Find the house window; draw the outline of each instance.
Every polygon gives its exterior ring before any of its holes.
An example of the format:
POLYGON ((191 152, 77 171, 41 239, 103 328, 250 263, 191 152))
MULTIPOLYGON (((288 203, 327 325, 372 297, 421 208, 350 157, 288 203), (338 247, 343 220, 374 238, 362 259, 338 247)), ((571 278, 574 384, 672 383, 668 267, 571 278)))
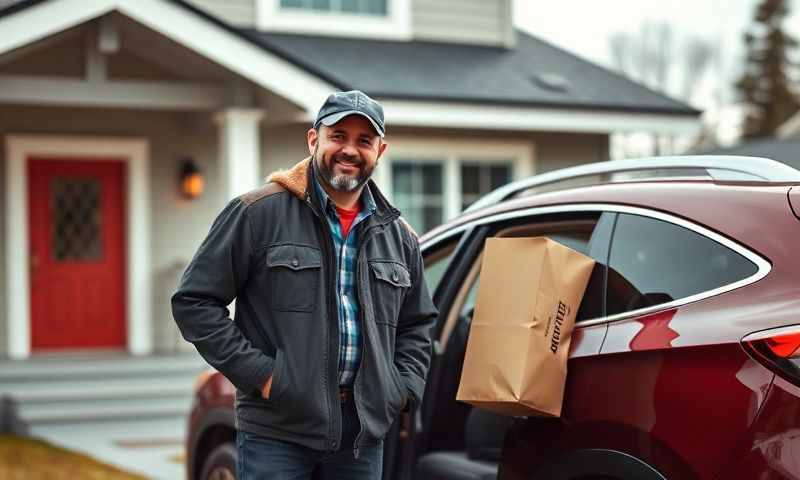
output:
POLYGON ((412 39, 411 18, 411 0, 255 0, 257 7, 257 28, 264 31, 301 34, 337 36, 352 38, 385 39, 406 41, 412 39))
POLYGON ((443 210, 444 201, 443 188, 443 162, 427 162, 423 163, 399 160, 393 160, 392 165, 392 188, 395 206, 402 212, 405 219, 419 233, 425 232, 442 223, 444 219, 443 210))
POLYGON ((512 162, 494 163, 488 164, 484 162, 466 161, 461 164, 461 208, 464 210, 481 197, 497 188, 510 182, 512 178, 512 162))
POLYGON ((486 194, 514 180, 534 174, 534 144, 525 140, 497 140, 462 138, 423 138, 400 135, 392 136, 390 149, 375 172, 375 181, 388 198, 402 213, 404 217, 418 233, 422 234, 443 223, 457 217, 464 209, 486 194))
POLYGON ((280 0, 281 9, 304 9, 322 12, 351 13, 383 16, 387 15, 387 0, 280 0))

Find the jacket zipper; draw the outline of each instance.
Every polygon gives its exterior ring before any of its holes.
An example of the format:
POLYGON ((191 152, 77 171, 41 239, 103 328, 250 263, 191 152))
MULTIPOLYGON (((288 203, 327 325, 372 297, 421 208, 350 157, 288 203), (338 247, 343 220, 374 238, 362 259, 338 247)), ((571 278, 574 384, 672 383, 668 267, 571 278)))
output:
MULTIPOLYGON (((366 321, 365 309, 369 307, 363 300, 363 296, 361 290, 362 287, 361 276, 363 261, 362 251, 364 246, 371 237, 367 234, 371 234, 375 228, 386 224, 393 220, 393 218, 386 222, 376 225, 371 225, 364 233, 360 241, 357 251, 357 262, 358 266, 356 270, 356 288, 360 309, 361 333, 361 345, 362 357, 366 347, 365 337, 366 321)), ((358 460, 360 452, 360 445, 359 441, 362 437, 364 428, 359 413, 359 400, 358 389, 361 367, 359 366, 354 383, 354 400, 356 404, 356 409, 360 427, 359 432, 354 441, 354 458, 358 460)))
MULTIPOLYGON (((366 346, 365 338, 366 332, 365 310, 367 306, 363 300, 363 296, 361 292, 361 272, 363 263, 362 248, 369 238, 367 236, 376 227, 373 225, 365 231, 357 249, 356 288, 358 302, 360 307, 359 312, 359 318, 361 325, 360 346, 363 359, 366 346)), ((359 384, 360 374, 362 366, 360 365, 354 380, 354 399, 356 406, 356 411, 359 423, 359 432, 354 440, 353 451, 354 459, 358 459, 360 454, 360 446, 359 441, 362 436, 364 428, 360 415, 359 400, 359 384)))
MULTIPOLYGON (((334 426, 334 432, 329 443, 330 445, 330 451, 335 451, 338 447, 341 440, 341 409, 336 407, 334 415, 331 406, 330 388, 326 388, 327 392, 327 403, 330 415, 333 420, 334 426), (337 426, 335 419, 340 418, 337 426), (338 414, 338 418, 333 416, 338 414)), ((334 273, 336 269, 330 266, 333 240, 326 225, 317 225, 324 232, 323 235, 326 239, 325 245, 328 262, 329 272, 334 273)), ((327 300, 329 323, 331 318, 336 318, 337 332, 337 346, 339 342, 338 338, 340 335, 338 329, 338 310, 334 309, 330 301, 331 296, 329 295, 327 300)), ((317 210, 312 201, 308 192, 306 195, 306 202, 312 211, 321 223, 326 221, 317 210)), ((338 349, 341 347, 337 347, 336 366, 337 375, 333 378, 338 389, 338 349)), ((325 369, 327 373, 329 367, 327 359, 327 354, 330 341, 330 336, 326 344, 326 361, 325 369)), ((333 284, 338 285, 338 275, 335 275, 333 284)), ((325 331, 330 331, 329 324, 325 331)), ((328 386, 326 381, 325 387, 328 386)))
MULTIPOLYGON (((360 377, 361 366, 359 366, 354 383, 354 399, 359 426, 359 432, 354 441, 354 446, 353 450, 354 458, 358 460, 360 453, 360 448, 359 441, 363 434, 363 425, 359 411, 358 381, 360 377)), ((364 336, 365 320, 364 311, 366 307, 361 294, 360 269, 357 267, 356 276, 357 294, 360 308, 361 332, 361 346, 362 358, 366 345, 364 336)), ((357 250, 357 263, 361 262, 362 256, 361 251, 369 238, 367 234, 372 232, 375 228, 389 223, 400 215, 392 215, 381 223, 370 225, 364 233, 357 250)), ((315 207, 308 193, 306 193, 306 202, 317 217, 321 222, 325 221, 315 207)), ((331 246, 333 241, 328 230, 327 225, 323 225, 326 237, 328 241, 326 247, 332 250, 331 246)), ((337 319, 337 334, 338 332, 338 310, 332 308, 329 300, 329 313, 334 312, 337 319)), ((333 284, 338 286, 338 273, 335 280, 333 284)), ((329 410, 330 412, 330 396, 328 399, 329 410)), ((337 356, 337 371, 338 373, 338 354, 337 356)), ((341 431, 337 437, 341 438, 341 431)), ((328 256, 330 262, 330 253, 328 256)))

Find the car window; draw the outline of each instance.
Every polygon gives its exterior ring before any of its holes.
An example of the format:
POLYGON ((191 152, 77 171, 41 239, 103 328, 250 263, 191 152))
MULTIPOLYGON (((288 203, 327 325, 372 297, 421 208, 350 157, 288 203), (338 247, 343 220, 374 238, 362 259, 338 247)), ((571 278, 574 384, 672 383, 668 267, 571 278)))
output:
MULTIPOLYGON (((523 237, 546 236, 553 240, 591 257, 590 246, 590 241, 601 217, 601 212, 593 213, 562 215, 554 215, 530 218, 510 224, 498 225, 493 237, 523 237)), ((602 316, 603 280, 602 269, 603 265, 599 263, 591 278, 583 301, 577 315, 577 321, 602 316)), ((482 257, 478 256, 471 272, 464 281, 464 288, 470 288, 463 295, 463 302, 454 304, 459 318, 470 318, 475 307, 480 280, 480 272, 479 268, 482 257)))
POLYGON ((757 266, 745 257, 725 246, 690 229, 661 220, 630 214, 620 214, 614 230, 610 254, 607 293, 607 314, 611 315, 639 309, 672 301, 714 289, 747 278, 757 272, 757 266))
POLYGON ((424 264, 424 274, 428 289, 431 294, 435 292, 452 258, 459 240, 459 236, 427 248, 422 252, 424 264))
MULTIPOLYGON (((542 232, 539 236, 546 236, 555 241, 584 254, 588 256, 588 246, 592 231, 591 228, 587 231, 561 232, 542 232)), ((461 315, 469 314, 475 307, 480 279, 479 273, 471 288, 461 309, 461 315)), ((602 280, 598 279, 597 285, 590 286, 592 291, 596 291, 595 295, 602 295, 602 280)), ((499 236, 510 237, 529 236, 527 235, 505 234, 499 236)), ((587 292, 591 289, 587 286, 587 292)))

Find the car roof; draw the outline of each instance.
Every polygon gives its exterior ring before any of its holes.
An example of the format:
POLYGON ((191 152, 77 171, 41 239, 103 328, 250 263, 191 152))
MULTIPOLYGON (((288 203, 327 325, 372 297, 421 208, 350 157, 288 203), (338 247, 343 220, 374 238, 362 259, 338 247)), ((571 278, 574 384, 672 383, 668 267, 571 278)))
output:
POLYGON ((669 156, 589 163, 545 173, 510 183, 499 188, 481 198, 467 209, 467 213, 495 205, 507 199, 546 189, 573 188, 578 183, 608 183, 620 178, 631 180, 639 176, 644 180, 707 179, 715 181, 748 181, 766 183, 800 183, 800 172, 792 167, 770 159, 757 157, 713 155, 690 155, 688 156, 669 156))
POLYGON ((424 234, 420 240, 423 245, 455 230, 463 229, 464 225, 481 221, 513 211, 534 209, 553 206, 583 204, 592 209, 602 205, 638 207, 663 212, 686 219, 738 240, 759 251, 766 253, 774 249, 770 235, 764 235, 766 226, 783 231, 799 227, 797 221, 790 209, 787 194, 792 184, 778 184, 766 182, 719 182, 708 180, 681 180, 640 181, 584 186, 501 201, 494 205, 472 212, 466 212, 453 220, 424 234))

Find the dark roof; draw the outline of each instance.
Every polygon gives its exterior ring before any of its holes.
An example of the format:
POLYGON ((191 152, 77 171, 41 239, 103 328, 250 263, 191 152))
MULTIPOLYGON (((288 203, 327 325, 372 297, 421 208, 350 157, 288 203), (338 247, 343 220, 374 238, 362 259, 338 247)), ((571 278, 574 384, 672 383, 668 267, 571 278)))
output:
MULTIPOLYGON (((415 41, 394 41, 266 33, 248 29, 238 29, 182 0, 168 0, 265 49, 295 64, 341 89, 359 89, 379 98, 426 100, 525 106, 635 112, 698 116, 700 112, 686 104, 649 89, 621 75, 589 62, 524 32, 517 31, 517 44, 512 49, 461 44, 415 41)), ((0 0, 0 17, 48 0, 0 0)))
POLYGON ((531 35, 517 31, 517 45, 512 49, 461 44, 415 41, 389 41, 267 33, 247 29, 246 34, 259 43, 343 89, 358 88, 376 97, 444 101, 453 101, 566 108, 629 111, 691 115, 700 114, 695 109, 567 52, 531 35), (536 76, 556 76, 567 83, 564 90, 546 88, 536 76))
POLYGON ((766 138, 768 139, 750 141, 734 146, 726 148, 718 148, 700 152, 704 154, 735 155, 763 157, 779 161, 800 170, 800 139, 796 138, 779 139, 777 138, 766 138))

